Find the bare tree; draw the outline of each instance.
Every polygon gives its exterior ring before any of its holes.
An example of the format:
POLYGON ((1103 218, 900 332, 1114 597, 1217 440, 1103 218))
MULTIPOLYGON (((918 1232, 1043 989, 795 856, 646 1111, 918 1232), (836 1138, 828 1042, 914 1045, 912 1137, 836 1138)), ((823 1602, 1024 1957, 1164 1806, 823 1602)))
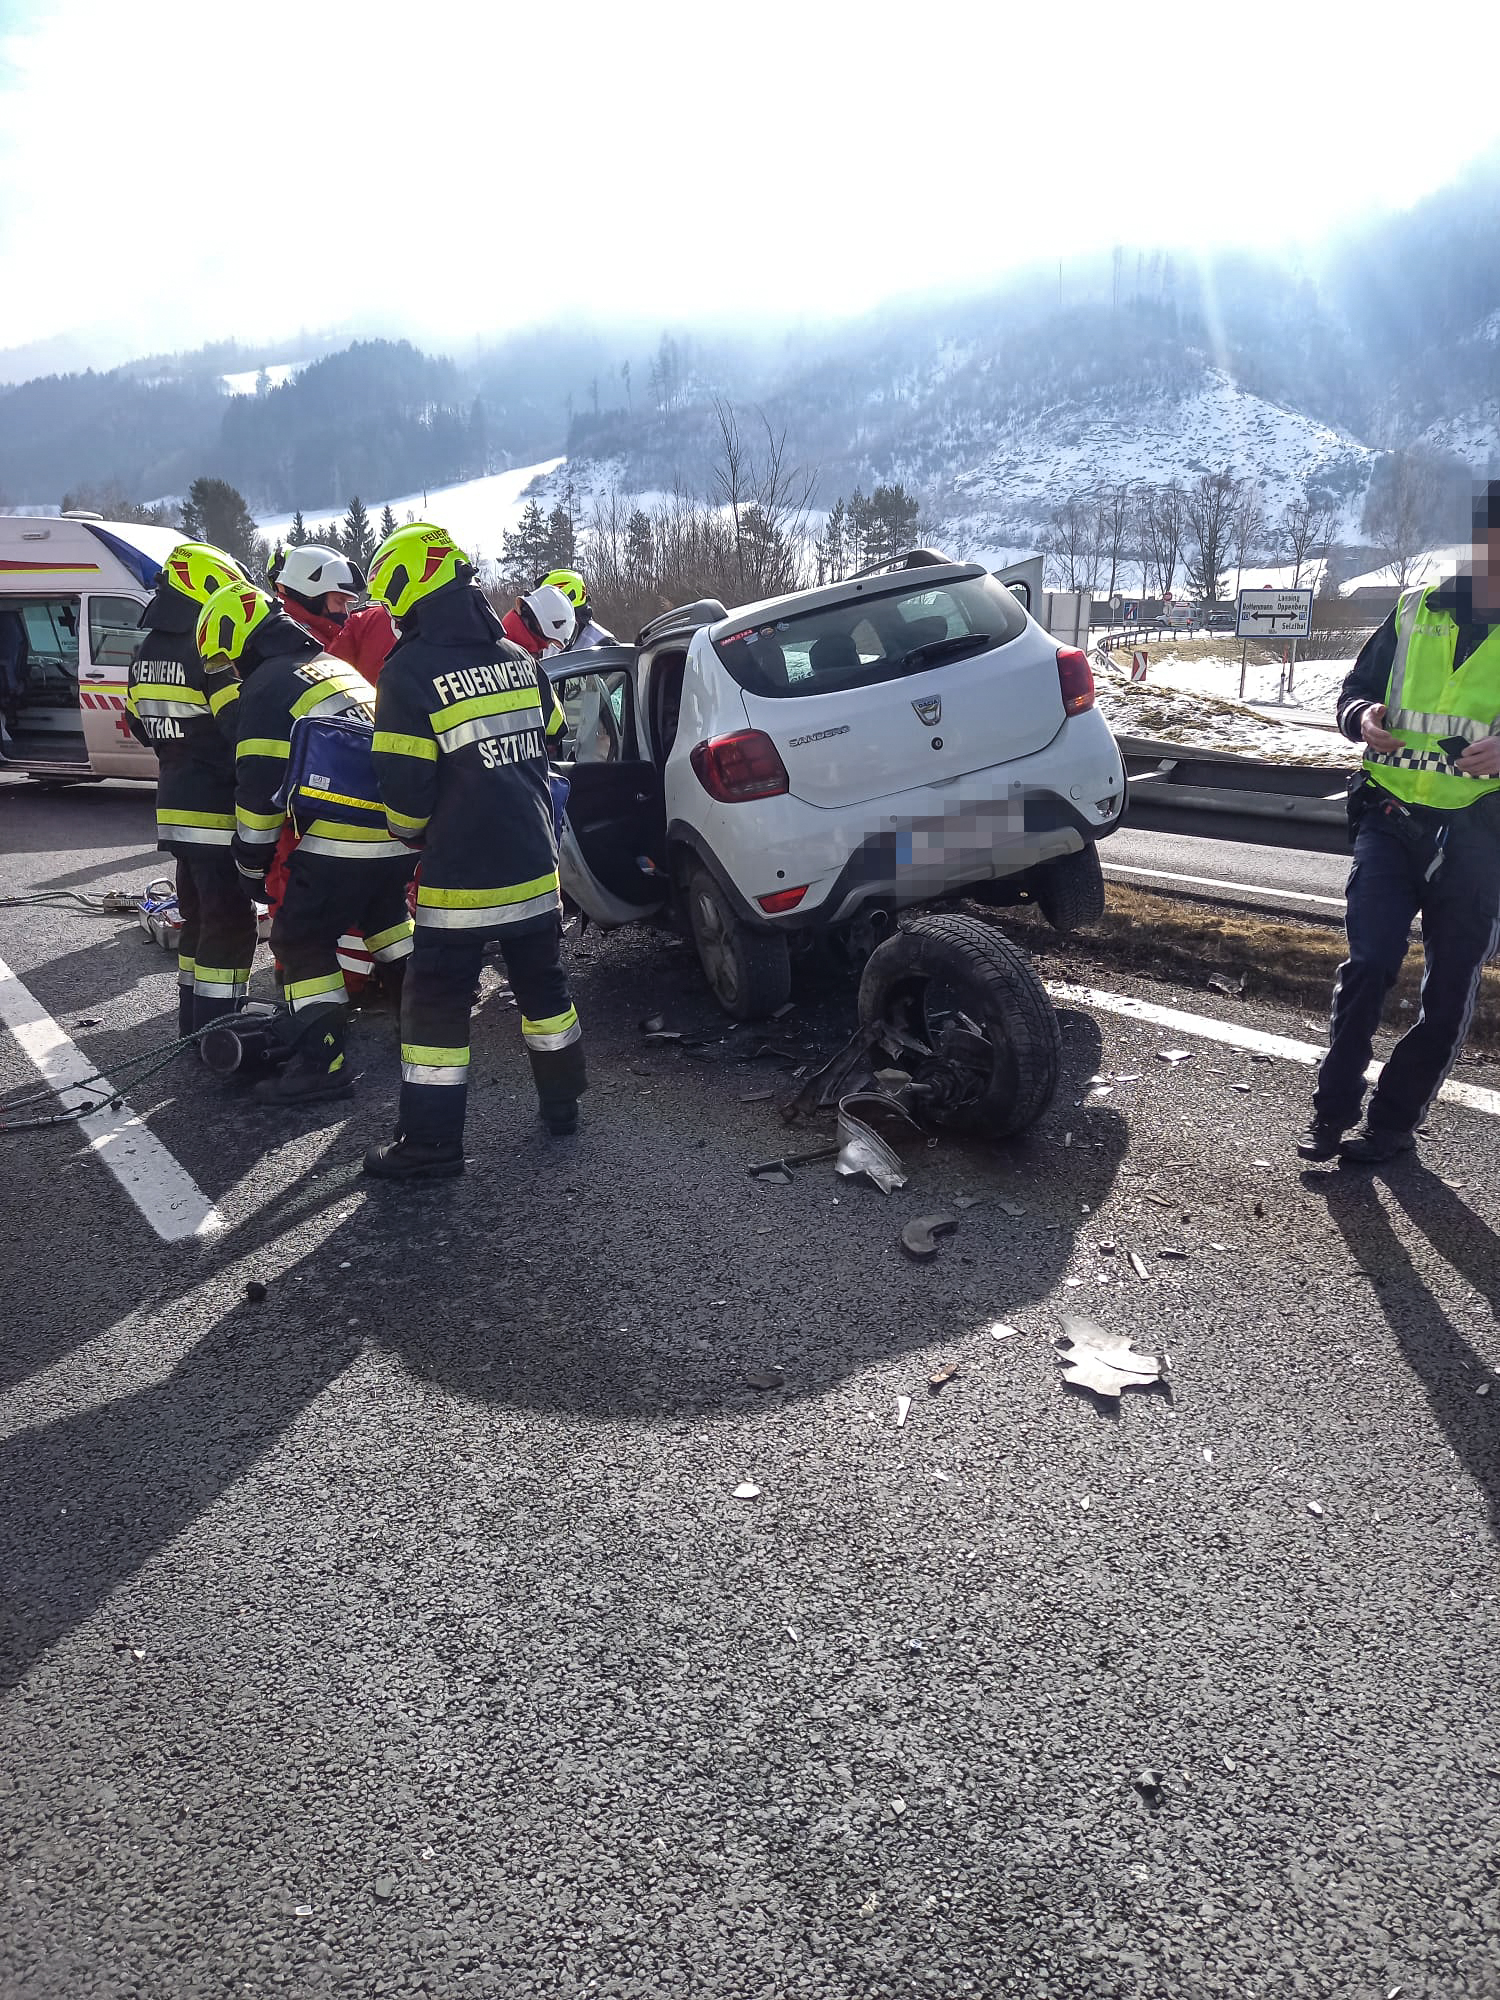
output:
POLYGON ((1438 525, 1444 494, 1443 466, 1435 454, 1418 447, 1393 452, 1376 466, 1365 502, 1362 525, 1393 570, 1397 587, 1403 591, 1412 580, 1420 557, 1430 545, 1438 525))
POLYGON ((1267 530, 1266 517, 1258 488, 1248 479, 1241 483, 1239 499, 1233 510, 1231 522, 1231 540, 1236 570, 1236 595, 1242 586, 1242 573, 1258 549, 1262 547, 1267 530))
POLYGON ((1070 592, 1093 591, 1097 588, 1100 566, 1100 508, 1090 495, 1073 495, 1053 510, 1047 527, 1040 538, 1040 547, 1061 587, 1070 592))
MULTIPOLYGON (((1108 580, 1105 595, 1112 600, 1115 595, 1130 527, 1133 517, 1133 490, 1129 482, 1119 482, 1105 489, 1099 502, 1099 540, 1102 562, 1108 565, 1108 580)), ((1116 257, 1117 278, 1119 254, 1117 250, 1116 257)))
POLYGON ((1180 556, 1185 525, 1185 496, 1181 484, 1175 480, 1167 484, 1149 489, 1143 499, 1138 517, 1138 530, 1143 552, 1143 594, 1149 594, 1148 568, 1155 581, 1157 594, 1164 596, 1172 590, 1180 556))
POLYGON ((1183 504, 1186 521, 1187 567, 1189 583, 1203 601, 1212 604, 1219 601, 1224 574, 1229 564, 1234 519, 1243 491, 1230 466, 1226 466, 1214 473, 1204 473, 1184 494, 1183 504))
POLYGON ((1324 501, 1315 498, 1311 486, 1305 485, 1302 492, 1294 498, 1283 512, 1277 527, 1280 553, 1290 559, 1293 569, 1292 587, 1299 587, 1304 566, 1309 566, 1313 551, 1321 544, 1326 554, 1337 520, 1336 510, 1324 501))
POLYGON ((786 462, 786 429, 776 434, 762 412, 759 418, 765 435, 758 459, 743 440, 735 410, 726 402, 715 400, 714 409, 720 432, 720 455, 712 475, 713 487, 732 524, 739 596, 753 598, 778 595, 801 586, 807 565, 808 519, 816 491, 816 475, 786 462))

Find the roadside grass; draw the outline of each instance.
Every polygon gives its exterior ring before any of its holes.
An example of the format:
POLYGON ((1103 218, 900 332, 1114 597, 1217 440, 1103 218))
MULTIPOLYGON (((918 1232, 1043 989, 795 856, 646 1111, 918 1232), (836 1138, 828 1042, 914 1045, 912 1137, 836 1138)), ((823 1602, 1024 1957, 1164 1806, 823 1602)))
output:
MULTIPOLYGON (((1335 975, 1346 953, 1342 927, 1312 918, 1276 917, 1109 883, 1105 918, 1090 930, 1065 937, 1056 935, 1033 904, 998 911, 975 906, 975 913, 997 922, 1028 950, 1048 976, 1096 984, 1095 972, 1123 971, 1169 980, 1175 986, 1204 992, 1211 973, 1236 981, 1244 975, 1244 999, 1286 1002, 1325 1020, 1335 975)), ((1500 969, 1491 964, 1485 971, 1467 1045, 1471 1051, 1500 1056, 1500 969)), ((1387 1005, 1386 1025, 1396 1031, 1415 1020, 1422 972, 1420 943, 1410 949, 1397 987, 1387 1005)))

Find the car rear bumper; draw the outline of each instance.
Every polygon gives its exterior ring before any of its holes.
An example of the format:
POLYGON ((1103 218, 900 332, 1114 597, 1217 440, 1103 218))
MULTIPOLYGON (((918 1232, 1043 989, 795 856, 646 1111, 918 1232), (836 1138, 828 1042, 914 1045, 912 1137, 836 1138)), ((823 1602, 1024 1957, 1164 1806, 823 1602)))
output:
POLYGON ((1019 874, 1114 832, 1124 812, 1126 784, 1122 760, 1103 718, 1092 712, 1066 723, 1053 743, 1033 756, 938 787, 923 787, 855 809, 820 809, 787 797, 757 806, 756 831, 767 836, 749 860, 736 844, 738 806, 720 809, 724 824, 700 828, 673 821, 669 838, 693 848, 745 919, 767 928, 818 929, 852 921, 869 908, 892 910, 941 900, 978 884, 1019 874), (772 919, 759 908, 756 898, 806 883, 808 892, 795 910, 772 919))

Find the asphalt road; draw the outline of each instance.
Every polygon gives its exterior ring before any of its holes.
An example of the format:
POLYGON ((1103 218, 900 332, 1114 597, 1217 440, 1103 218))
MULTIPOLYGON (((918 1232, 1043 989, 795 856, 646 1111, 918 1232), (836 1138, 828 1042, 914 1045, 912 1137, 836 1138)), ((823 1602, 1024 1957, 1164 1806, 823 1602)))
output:
MULTIPOLYGON (((367 1186, 355 1169, 395 1101, 391 1024, 362 1023, 360 1100, 291 1118, 252 1109, 185 1062, 135 1101, 226 1218, 208 1245, 165 1247, 70 1130, 0 1140, 5 1297, 0 1345, 0 1852, 0 1992, 8 1996, 712 1996, 882 2000, 931 1995, 1480 2000, 1500 1993, 1497 1833, 1500 1534, 1499 1120, 1440 1106, 1423 1154, 1376 1178, 1296 1163, 1308 1072, 1104 1015, 1066 1014, 1067 1083, 1041 1126, 1015 1145, 907 1144, 911 1186, 888 1199, 812 1166, 785 1187, 750 1182, 745 1165, 785 1145, 768 1091, 787 1070, 716 1019, 685 950, 646 933, 584 939, 575 969, 595 1080, 581 1137, 551 1144, 532 1128, 517 1020, 486 973, 466 1180, 412 1193, 367 1186), (1171 1392, 1133 1393, 1113 1415, 1058 1381, 1060 1315, 1083 1312, 1170 1361, 1171 1392), (900 1225, 974 1195, 930 1266, 901 1257, 900 1225), (709 1040, 699 1057, 644 1046, 635 1023, 651 1007, 709 1040)), ((106 1068, 164 1033, 173 974, 136 929, 51 911, 1 911, 0 955, 106 1068)), ((117 788, 51 799, 0 785, 0 893, 142 881, 154 872, 146 797, 117 788)), ((822 988, 773 1034, 798 1056, 841 1037, 852 996, 822 988)), ((1153 998, 1306 1037, 1304 1019, 1147 985, 1153 998)), ((34 1079, 0 1030, 0 1095, 34 1079)))
POLYGON ((1318 853, 1295 848, 1214 840, 1193 835, 1142 831, 1128 823, 1098 847, 1107 877, 1111 872, 1144 888, 1197 897, 1206 896, 1209 883, 1235 885, 1214 891, 1213 900, 1232 901, 1310 915, 1318 906, 1300 904, 1300 897, 1342 899, 1349 871, 1349 854, 1318 853))

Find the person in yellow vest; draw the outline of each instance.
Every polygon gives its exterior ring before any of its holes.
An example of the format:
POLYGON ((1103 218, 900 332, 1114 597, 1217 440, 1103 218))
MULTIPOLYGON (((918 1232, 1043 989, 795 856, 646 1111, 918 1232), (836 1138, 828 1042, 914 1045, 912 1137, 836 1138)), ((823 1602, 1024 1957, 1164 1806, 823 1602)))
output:
POLYGON ((1343 734, 1366 745, 1361 780, 1350 796, 1355 855, 1347 891, 1348 958, 1339 970, 1332 999, 1330 1047, 1318 1074, 1311 1122, 1297 1150, 1304 1159, 1376 1164, 1407 1151, 1461 1051, 1472 1017, 1484 963, 1500 943, 1500 482, 1492 483, 1477 496, 1471 566, 1436 586, 1412 586, 1362 650, 1341 692, 1337 717, 1343 734), (1363 1130, 1352 1138, 1384 1002, 1404 962, 1412 920, 1420 914, 1425 964, 1419 1017, 1397 1043, 1370 1098, 1363 1130))

